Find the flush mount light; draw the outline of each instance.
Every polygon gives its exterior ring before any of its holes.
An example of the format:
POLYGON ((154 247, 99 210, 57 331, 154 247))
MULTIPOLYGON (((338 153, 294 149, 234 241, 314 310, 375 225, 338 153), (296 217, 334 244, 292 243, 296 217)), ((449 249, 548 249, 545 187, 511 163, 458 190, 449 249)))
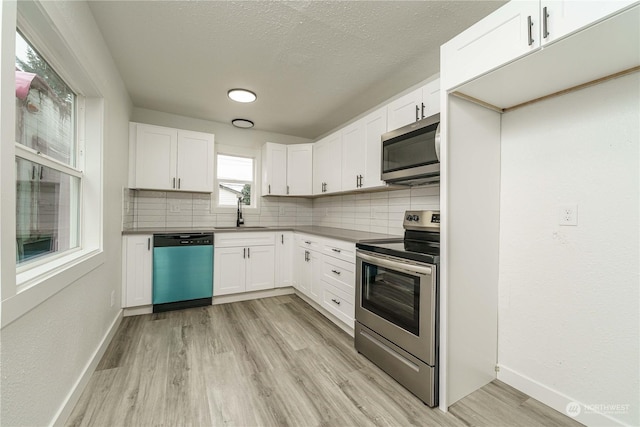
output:
POLYGON ((256 101, 257 97, 255 93, 245 89, 235 88, 237 89, 232 89, 228 91, 228 97, 233 100, 237 102, 246 103, 250 103, 256 101))
POLYGON ((234 119, 232 120, 232 124, 236 127, 246 129, 251 128, 255 125, 252 121, 245 119, 241 119, 237 118, 239 119, 234 119))

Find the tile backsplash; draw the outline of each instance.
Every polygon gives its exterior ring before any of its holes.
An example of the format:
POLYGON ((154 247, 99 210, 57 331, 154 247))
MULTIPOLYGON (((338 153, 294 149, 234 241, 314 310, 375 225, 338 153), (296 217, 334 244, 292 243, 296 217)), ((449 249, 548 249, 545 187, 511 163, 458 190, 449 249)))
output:
MULTIPOLYGON (((319 197, 314 199, 286 197, 261 197, 259 212, 244 211, 245 225, 276 226, 303 225, 314 225, 390 234, 402 234, 403 213, 409 209, 439 209, 439 186, 429 186, 365 193, 319 197)), ((128 230, 137 228, 154 227, 162 228, 167 227, 206 227, 235 226, 236 212, 219 213, 212 210, 212 198, 210 194, 151 191, 123 189, 123 229, 128 230)))

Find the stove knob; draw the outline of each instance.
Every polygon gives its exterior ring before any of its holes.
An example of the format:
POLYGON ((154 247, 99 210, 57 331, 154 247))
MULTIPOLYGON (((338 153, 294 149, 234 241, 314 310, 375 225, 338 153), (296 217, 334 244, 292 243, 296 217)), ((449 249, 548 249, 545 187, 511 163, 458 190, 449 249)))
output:
POLYGON ((419 221, 419 216, 417 215, 413 215, 412 219, 414 220, 412 221, 419 221))
POLYGON ((411 215, 407 215, 406 220, 408 221, 412 221, 413 217, 411 215))

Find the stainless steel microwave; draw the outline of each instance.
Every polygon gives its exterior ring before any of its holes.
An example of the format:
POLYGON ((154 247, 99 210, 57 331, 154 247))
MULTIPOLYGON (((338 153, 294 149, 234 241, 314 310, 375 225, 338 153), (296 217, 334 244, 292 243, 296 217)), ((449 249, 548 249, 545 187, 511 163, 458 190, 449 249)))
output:
POLYGON ((382 135, 382 158, 381 179, 391 184, 416 185, 421 185, 440 181, 440 163, 439 159, 440 143, 440 114, 436 114, 393 131, 388 132, 382 135))

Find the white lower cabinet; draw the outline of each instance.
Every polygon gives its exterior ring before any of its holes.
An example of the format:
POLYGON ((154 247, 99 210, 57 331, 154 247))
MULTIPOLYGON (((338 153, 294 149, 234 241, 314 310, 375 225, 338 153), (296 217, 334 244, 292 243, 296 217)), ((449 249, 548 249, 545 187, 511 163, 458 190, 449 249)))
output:
POLYGON ((320 238, 313 236, 301 234, 296 234, 296 243, 294 259, 294 286, 297 290, 316 303, 350 328, 354 327, 353 323, 355 314, 354 304, 355 298, 355 244, 333 239, 320 238))
POLYGON ((275 286, 276 288, 293 286, 293 234, 290 230, 276 233, 276 237, 275 256, 276 260, 275 269, 275 286))
POLYGON ((239 232, 237 233, 216 233, 214 239, 215 244, 214 253, 214 272, 213 295, 217 296, 269 289, 274 288, 275 270, 275 233, 251 233, 239 232))
POLYGON ((152 304, 152 270, 153 248, 153 235, 128 235, 123 237, 123 279, 122 302, 123 308, 135 307, 152 304))

